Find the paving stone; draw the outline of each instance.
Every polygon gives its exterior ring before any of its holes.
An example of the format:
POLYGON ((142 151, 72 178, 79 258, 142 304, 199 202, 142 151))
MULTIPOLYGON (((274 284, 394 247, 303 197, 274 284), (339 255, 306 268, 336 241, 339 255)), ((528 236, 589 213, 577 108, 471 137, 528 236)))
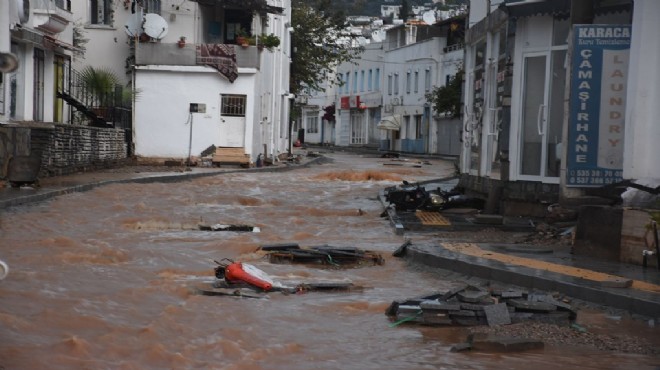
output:
POLYGON ((456 287, 448 291, 444 294, 442 296, 440 300, 442 300, 446 301, 450 299, 460 292, 463 291, 468 288, 468 284, 464 284, 456 287))
POLYGON ((424 311, 421 316, 421 320, 424 324, 441 325, 452 325, 453 323, 452 319, 448 315, 444 313, 440 313, 430 312, 424 311))
POLYGON ((557 307, 555 305, 545 302, 540 302, 526 301, 517 299, 513 299, 508 301, 510 305, 516 308, 516 311, 521 311, 544 312, 550 312, 555 311, 557 307))
POLYGON ((474 312, 476 311, 466 310, 459 310, 455 311, 451 311, 447 312, 452 316, 471 317, 474 317, 478 315, 474 312))
POLYGON ((420 303, 419 307, 424 310, 434 310, 453 311, 461 310, 461 306, 458 304, 452 304, 435 300, 428 300, 420 303))
POLYGON ((487 214, 478 214, 474 216, 474 219, 476 223, 485 224, 502 225, 503 223, 503 216, 499 215, 487 214))
POLYGON ((490 298, 490 293, 486 291, 471 291, 467 290, 458 293, 457 295, 459 299, 463 302, 472 303, 478 303, 487 298, 490 298))
POLYGON ((486 325, 487 321, 485 317, 467 317, 450 315, 451 318, 456 325, 469 326, 473 326, 486 325))
POLYGON ((484 309, 485 304, 477 304, 465 303, 461 303, 460 305, 461 309, 466 310, 479 311, 483 311, 484 309))
POLYGON ((570 313, 565 311, 557 311, 559 312, 541 313, 535 313, 528 319, 530 320, 558 326, 569 326, 571 322, 570 313))
POLYGON ((504 302, 499 304, 489 305, 484 307, 484 313, 485 311, 487 321, 489 326, 506 325, 511 324, 511 320, 507 306, 504 302))
POLYGON ((420 312, 421 310, 422 309, 418 306, 410 305, 399 305, 397 310, 397 314, 416 314, 420 312))
POLYGON ((515 313, 510 313, 510 318, 512 323, 518 323, 528 321, 534 316, 534 314, 530 312, 513 312, 515 313))
POLYGON ((523 291, 519 290, 506 290, 508 291, 504 291, 500 294, 503 299, 516 298, 522 298, 523 296, 523 291))

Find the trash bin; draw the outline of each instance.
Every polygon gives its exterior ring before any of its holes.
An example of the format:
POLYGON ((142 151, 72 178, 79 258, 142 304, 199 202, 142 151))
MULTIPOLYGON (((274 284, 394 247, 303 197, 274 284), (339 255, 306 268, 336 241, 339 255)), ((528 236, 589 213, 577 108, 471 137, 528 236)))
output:
POLYGON ((41 163, 41 158, 37 156, 15 156, 10 159, 7 177, 9 182, 12 187, 19 187, 25 184, 31 184, 36 182, 39 174, 41 163))

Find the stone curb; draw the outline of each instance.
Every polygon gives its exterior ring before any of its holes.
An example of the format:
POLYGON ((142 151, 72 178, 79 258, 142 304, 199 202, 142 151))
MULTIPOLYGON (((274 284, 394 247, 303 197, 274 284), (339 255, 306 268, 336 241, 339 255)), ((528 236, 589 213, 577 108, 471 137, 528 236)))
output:
POLYGON ((189 173, 175 173, 164 175, 158 175, 130 178, 108 180, 66 187, 61 189, 53 190, 40 189, 40 192, 35 194, 27 194, 10 199, 0 200, 0 210, 6 208, 45 201, 53 198, 59 196, 72 193, 88 191, 101 186, 113 184, 140 183, 144 184, 149 183, 169 183, 189 180, 198 178, 228 174, 239 173, 274 172, 285 171, 289 171, 308 167, 313 164, 321 163, 329 160, 328 158, 321 156, 299 165, 277 166, 269 167, 211 172, 189 173))
POLYGON ((492 280, 531 289, 536 289, 544 291, 559 292, 568 296, 589 302, 625 310, 632 313, 656 318, 660 310, 660 295, 623 288, 607 288, 590 281, 570 277, 556 273, 538 270, 522 266, 513 266, 484 258, 469 256, 446 250, 439 246, 428 247, 411 245, 407 249, 405 257, 408 261, 476 277, 481 279, 492 280))

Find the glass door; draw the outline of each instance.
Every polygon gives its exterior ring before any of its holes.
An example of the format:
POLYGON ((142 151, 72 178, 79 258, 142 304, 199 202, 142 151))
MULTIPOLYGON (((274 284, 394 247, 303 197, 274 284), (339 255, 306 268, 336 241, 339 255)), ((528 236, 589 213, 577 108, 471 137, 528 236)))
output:
POLYGON ((524 58, 521 123, 521 140, 519 160, 519 174, 521 179, 526 180, 558 183, 561 148, 561 130, 563 123, 564 108, 563 101, 566 71, 564 64, 566 49, 527 54, 524 58))

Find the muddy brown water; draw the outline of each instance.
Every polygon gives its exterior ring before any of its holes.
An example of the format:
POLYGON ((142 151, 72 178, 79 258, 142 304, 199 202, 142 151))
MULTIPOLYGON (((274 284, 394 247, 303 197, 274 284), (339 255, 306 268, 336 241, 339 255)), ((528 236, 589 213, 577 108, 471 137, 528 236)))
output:
MULTIPOLYGON (((497 368, 520 369, 592 368, 643 369, 660 365, 658 357, 605 352, 562 346, 546 346, 545 350, 514 354, 450 353, 451 345, 465 340, 464 328, 437 328, 408 325, 392 327, 383 312, 391 301, 450 288, 457 282, 444 280, 435 270, 411 265, 389 256, 404 240, 393 232, 388 222, 379 217, 383 207, 376 199, 379 190, 403 180, 422 180, 447 176, 453 169, 451 163, 434 160, 418 169, 403 161, 400 166, 384 166, 391 160, 344 154, 330 154, 334 162, 288 172, 237 173, 168 184, 120 184, 104 186, 88 192, 65 195, 49 201, 2 211, 0 222, 0 257, 10 265, 10 275, 0 283, 0 369, 484 369, 497 368), (287 295, 272 292, 266 300, 195 295, 194 287, 213 282, 213 259, 231 258, 251 263, 284 282, 349 281, 366 288, 360 291, 287 295), (304 245, 354 246, 382 252, 387 262, 382 266, 341 269, 269 264, 255 249, 261 244, 295 242, 304 245), (260 227, 260 233, 202 232, 194 229, 200 224, 246 224, 260 227)), ((651 330, 638 323, 614 320, 598 312, 582 316, 585 326, 603 331, 614 330, 636 332, 651 330)))

